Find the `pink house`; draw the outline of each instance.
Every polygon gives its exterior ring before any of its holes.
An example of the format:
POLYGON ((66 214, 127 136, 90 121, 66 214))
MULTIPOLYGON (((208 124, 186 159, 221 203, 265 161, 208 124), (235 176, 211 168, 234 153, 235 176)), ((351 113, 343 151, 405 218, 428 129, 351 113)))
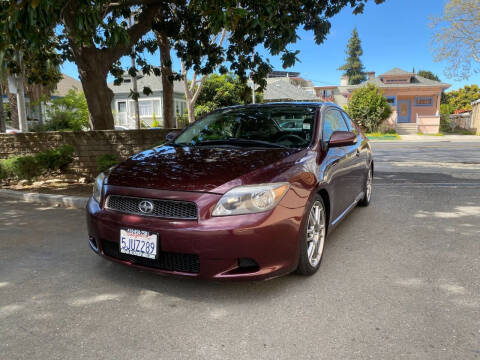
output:
MULTIPOLYGON (((375 73, 368 73, 368 80, 364 83, 357 85, 347 85, 348 79, 342 78, 341 85, 334 89, 330 89, 332 98, 341 106, 345 105, 354 90, 368 83, 372 83, 381 89, 385 97, 392 107, 393 112, 389 119, 382 126, 386 128, 396 129, 399 134, 419 133, 434 134, 439 132, 440 118, 439 112, 440 108, 441 95, 444 90, 450 87, 450 84, 440 82, 424 78, 412 72, 405 71, 398 68, 395 68, 385 73, 375 77, 375 73)), ((317 96, 322 95, 325 87, 316 87, 317 96)))
MULTIPOLYGON (((439 132, 440 118, 440 107, 441 95, 444 90, 450 87, 450 84, 440 82, 424 78, 416 74, 402 70, 397 67, 387 72, 376 77, 369 79, 366 83, 373 83, 382 90, 384 95, 392 107, 393 112, 391 116, 383 125, 396 130, 399 134, 415 133, 419 132, 429 134, 434 134, 439 132)), ((349 93, 362 84, 355 86, 347 86, 345 90, 349 93)))

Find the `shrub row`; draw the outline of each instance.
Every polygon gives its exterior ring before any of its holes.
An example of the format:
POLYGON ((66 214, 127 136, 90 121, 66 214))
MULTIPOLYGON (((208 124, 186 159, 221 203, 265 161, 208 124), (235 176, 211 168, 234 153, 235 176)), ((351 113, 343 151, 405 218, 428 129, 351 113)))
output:
POLYGON ((22 156, 15 156, 0 161, 0 179, 5 179, 9 178, 14 179, 25 179, 29 180, 35 177, 43 174, 49 171, 53 171, 57 170, 64 171, 73 160, 74 151, 74 147, 70 145, 64 145, 56 149, 44 151, 34 155, 22 156))

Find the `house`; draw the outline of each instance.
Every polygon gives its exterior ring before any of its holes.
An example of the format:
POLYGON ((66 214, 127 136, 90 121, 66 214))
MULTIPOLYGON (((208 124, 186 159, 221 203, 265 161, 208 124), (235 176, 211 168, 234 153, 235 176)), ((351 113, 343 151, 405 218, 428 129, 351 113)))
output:
POLYGON ((408 72, 398 68, 395 68, 378 76, 373 72, 367 73, 368 80, 362 84, 356 85, 348 85, 348 78, 343 77, 340 86, 331 88, 321 87, 315 87, 316 94, 322 98, 322 95, 327 95, 335 101, 338 105, 342 106, 346 105, 353 91, 369 83, 373 84, 380 88, 393 110, 392 114, 383 126, 387 128, 395 129, 401 134, 415 133, 420 132, 430 134, 438 133, 440 124, 440 104, 442 92, 451 86, 448 84, 424 78, 412 72, 408 72))
MULTIPOLYGON (((36 125, 41 124, 49 120, 49 110, 51 103, 48 99, 45 101, 39 101, 45 92, 42 86, 33 84, 25 84, 25 110, 29 128, 36 125)), ((83 91, 81 82, 63 73, 62 77, 58 83, 55 90, 50 95, 50 99, 61 98, 65 97, 70 90, 79 91, 83 91)), ((8 95, 4 94, 0 99, 0 103, 6 104, 10 104, 10 101, 15 105, 12 106, 16 107, 18 101, 15 88, 10 88, 10 100, 8 95)), ((11 116, 11 126, 14 128, 19 128, 17 111, 9 116, 11 116)))
MULTIPOLYGON (((163 90, 161 77, 153 74, 141 74, 137 76, 137 87, 140 94, 139 99, 139 110, 140 120, 145 127, 151 127, 154 120, 158 121, 160 126, 164 127, 163 116, 163 90), (148 97, 142 91, 144 87, 149 87, 152 92, 148 97)), ((114 117, 115 125, 125 127, 129 129, 135 129, 136 125, 134 100, 130 97, 133 87, 132 78, 127 72, 123 76, 123 82, 119 85, 109 84, 110 89, 113 91, 114 95, 111 106, 114 117)), ((174 81, 174 105, 175 121, 186 112, 186 102, 184 96, 184 85, 182 81, 174 81)))
POLYGON ((299 72, 278 71, 274 71, 267 75, 267 85, 264 91, 263 98, 264 102, 287 101, 319 101, 314 91, 312 82, 301 77, 299 72))
MULTIPOLYGON (((348 85, 348 76, 342 76, 340 82, 340 86, 336 85, 319 86, 315 86, 314 89, 316 96, 322 101, 333 102, 342 107, 348 104, 349 97, 350 93, 341 92, 341 88, 348 85)), ((366 73, 367 76, 367 80, 371 80, 375 78, 375 72, 370 71, 366 73)))

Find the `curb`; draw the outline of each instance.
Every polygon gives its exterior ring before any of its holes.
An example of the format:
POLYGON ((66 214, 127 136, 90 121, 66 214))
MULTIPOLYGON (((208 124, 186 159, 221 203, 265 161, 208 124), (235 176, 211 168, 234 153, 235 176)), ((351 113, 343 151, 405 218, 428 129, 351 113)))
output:
POLYGON ((6 189, 0 189, 0 197, 23 201, 31 203, 38 203, 47 204, 53 206, 66 207, 70 208, 83 209, 85 208, 88 201, 88 197, 73 196, 59 195, 54 194, 32 193, 28 193, 6 189))

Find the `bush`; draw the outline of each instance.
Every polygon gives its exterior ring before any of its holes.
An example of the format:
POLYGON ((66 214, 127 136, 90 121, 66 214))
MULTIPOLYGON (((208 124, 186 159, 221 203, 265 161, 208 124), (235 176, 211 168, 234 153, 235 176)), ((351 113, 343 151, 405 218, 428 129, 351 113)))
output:
POLYGON ((69 164, 73 161, 74 148, 70 145, 65 145, 57 149, 45 151, 32 156, 16 156, 0 161, 0 179, 12 178, 29 180, 48 171, 59 170, 64 171, 69 164))
POLYGON ((118 164, 119 160, 117 156, 112 154, 104 154, 97 157, 97 169, 99 172, 103 172, 118 164))
POLYGON ((2 167, 4 168, 6 175, 5 177, 10 178, 27 179, 29 180, 36 176, 40 175, 42 172, 42 168, 37 159, 33 156, 19 156, 15 157, 11 157, 2 161, 2 167))
POLYGON ((57 149, 44 151, 36 155, 39 162, 44 169, 51 170, 59 170, 64 171, 69 164, 73 161, 74 147, 70 145, 64 145, 57 149))
POLYGON ((355 120, 360 125, 369 133, 377 131, 382 122, 388 118, 391 115, 392 111, 390 106, 380 90, 374 84, 368 84, 354 91, 347 107, 347 112, 351 118, 355 120))
POLYGON ((88 121, 89 117, 87 104, 85 96, 82 92, 77 92, 73 90, 70 90, 65 97, 54 99, 47 111, 49 119, 44 125, 38 125, 30 130, 38 132, 41 131, 63 131, 67 130, 76 131, 81 131, 89 127, 88 121))

